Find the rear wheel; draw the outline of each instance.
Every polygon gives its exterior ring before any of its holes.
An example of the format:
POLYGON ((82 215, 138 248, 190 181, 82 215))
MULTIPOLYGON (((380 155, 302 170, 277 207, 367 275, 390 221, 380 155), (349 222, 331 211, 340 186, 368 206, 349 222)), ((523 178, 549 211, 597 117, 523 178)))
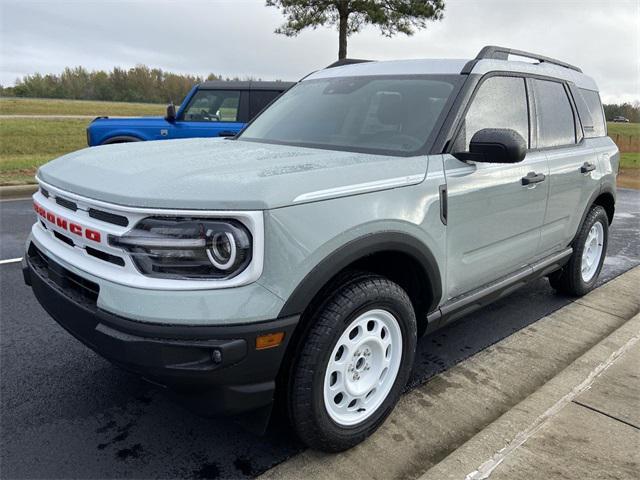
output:
POLYGON ((573 245, 574 251, 568 263, 560 270, 549 276, 550 283, 553 288, 563 293, 574 296, 582 296, 592 290, 595 286, 606 255, 608 236, 608 217, 603 207, 596 205, 589 212, 573 245))
POLYGON ((382 277, 372 275, 355 278, 340 287, 317 309, 312 318, 313 325, 292 371, 289 394, 289 412, 293 426, 300 439, 312 448, 333 452, 345 450, 361 442, 377 429, 395 406, 411 372, 416 344, 416 321, 411 302, 403 289, 396 284, 382 277))

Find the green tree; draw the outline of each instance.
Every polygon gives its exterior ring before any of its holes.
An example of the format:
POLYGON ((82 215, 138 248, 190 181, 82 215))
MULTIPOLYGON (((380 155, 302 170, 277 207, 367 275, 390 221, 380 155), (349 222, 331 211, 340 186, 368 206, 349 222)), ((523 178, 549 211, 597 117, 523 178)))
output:
MULTIPOLYGON (((193 86, 204 81, 204 77, 193 75, 171 73, 158 68, 151 68, 144 65, 138 65, 132 68, 126 69, 115 67, 109 72, 101 70, 88 72, 84 67, 65 68, 61 74, 45 74, 36 73, 16 79, 14 87, 0 87, 0 96, 55 98, 158 103, 169 101, 180 102, 193 86)), ((211 73, 206 79, 220 79, 220 77, 211 73)))
POLYGON ((610 121, 617 116, 622 116, 630 120, 631 122, 636 123, 640 122, 640 101, 636 101, 632 104, 627 102, 620 104, 604 104, 603 106, 605 113, 606 119, 610 121))
POLYGON ((276 33, 288 36, 296 36, 303 30, 307 28, 315 28, 326 25, 337 25, 339 34, 338 59, 344 59, 347 55, 347 39, 350 35, 358 32, 365 26, 370 24, 378 27, 383 35, 390 37, 398 33, 412 35, 416 29, 426 28, 427 22, 431 20, 441 20, 444 10, 444 0, 266 0, 266 5, 278 7, 286 17, 285 23, 277 29, 276 33))

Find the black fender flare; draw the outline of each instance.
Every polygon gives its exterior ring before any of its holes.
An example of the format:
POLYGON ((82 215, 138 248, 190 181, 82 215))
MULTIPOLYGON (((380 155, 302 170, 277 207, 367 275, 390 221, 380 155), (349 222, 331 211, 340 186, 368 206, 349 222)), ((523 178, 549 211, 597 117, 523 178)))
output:
POLYGON ((429 312, 436 308, 442 296, 442 284, 438 265, 432 253, 424 243, 412 235, 397 231, 387 231, 365 235, 351 241, 334 251, 311 270, 297 286, 286 301, 279 314, 279 318, 301 314, 321 290, 329 281, 354 262, 372 254, 387 252, 398 252, 408 255, 416 261, 427 281, 430 292, 431 303, 427 306, 429 312))
MULTIPOLYGON (((581 230, 581 229, 586 217, 598 198, 603 195, 608 194, 612 196, 615 204, 616 197, 616 193, 613 187, 609 186, 605 186, 597 190, 592 193, 587 203, 582 215, 576 232, 570 243, 570 246, 574 244, 576 238, 581 230)), ((610 220, 611 223, 613 221, 613 217, 610 220)))
POLYGON ((138 137, 125 135, 119 135, 117 136, 111 137, 103 141, 100 145, 106 145, 120 143, 136 142, 143 141, 143 140, 138 137))

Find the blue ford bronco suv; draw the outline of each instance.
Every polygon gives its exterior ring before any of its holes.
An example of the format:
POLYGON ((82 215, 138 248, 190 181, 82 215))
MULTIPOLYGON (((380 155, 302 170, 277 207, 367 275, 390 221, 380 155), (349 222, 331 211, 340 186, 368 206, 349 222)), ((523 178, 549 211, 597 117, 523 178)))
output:
POLYGON ((166 387, 201 412, 240 415, 266 426, 274 402, 284 407, 294 431, 309 447, 329 451, 346 450, 376 431, 395 406, 412 369, 418 337, 511 292, 533 278, 547 277, 556 291, 581 297, 595 286, 606 254, 609 226, 614 217, 619 151, 607 133, 597 85, 577 67, 541 55, 487 46, 473 60, 419 60, 348 63, 312 73, 271 104, 234 139, 193 139, 100 146, 68 154, 41 167, 37 176, 40 188, 33 198, 37 220, 25 245, 24 276, 41 305, 71 334, 114 363, 166 387))
POLYGON ((186 96, 177 112, 173 104, 168 105, 165 117, 118 118, 98 117, 91 122, 87 128, 87 142, 89 146, 152 140, 204 137, 230 137, 236 135, 244 126, 249 121, 277 97, 294 84, 289 82, 235 81, 207 81, 193 87, 186 96))

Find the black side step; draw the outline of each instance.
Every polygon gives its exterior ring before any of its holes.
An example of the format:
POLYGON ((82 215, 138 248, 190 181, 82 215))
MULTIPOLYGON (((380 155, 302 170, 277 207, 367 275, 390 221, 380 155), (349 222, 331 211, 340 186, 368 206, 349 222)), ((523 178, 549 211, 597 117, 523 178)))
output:
POLYGON ((431 332, 473 311, 497 300, 509 294, 530 281, 545 276, 565 265, 573 251, 572 247, 568 247, 564 250, 523 268, 507 276, 464 294, 449 300, 427 316, 428 325, 425 333, 431 332))

